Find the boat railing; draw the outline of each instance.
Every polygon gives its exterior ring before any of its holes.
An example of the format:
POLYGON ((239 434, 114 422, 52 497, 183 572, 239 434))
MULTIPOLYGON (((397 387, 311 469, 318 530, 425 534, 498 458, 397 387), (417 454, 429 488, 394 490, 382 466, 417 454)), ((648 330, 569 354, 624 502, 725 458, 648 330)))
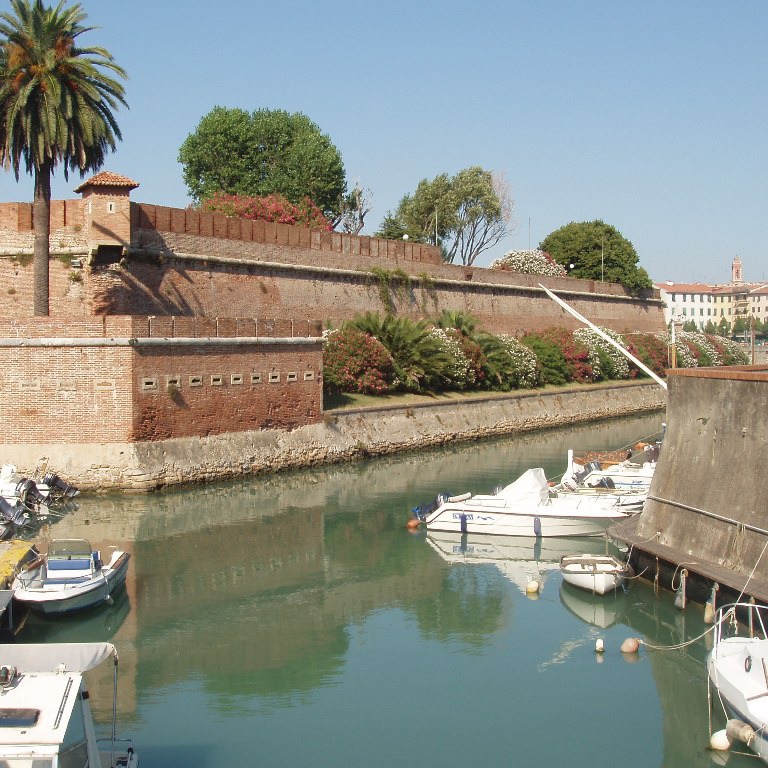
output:
POLYGON ((733 636, 756 638, 754 637, 768 638, 768 606, 749 602, 739 602, 722 605, 717 612, 715 622, 715 643, 733 636))

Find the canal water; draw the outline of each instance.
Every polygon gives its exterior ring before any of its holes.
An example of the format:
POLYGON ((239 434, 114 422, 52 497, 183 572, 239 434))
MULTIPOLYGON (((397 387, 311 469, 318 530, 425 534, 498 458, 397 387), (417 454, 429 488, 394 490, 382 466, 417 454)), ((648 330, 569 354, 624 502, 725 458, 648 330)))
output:
MULTIPOLYGON (((706 632, 701 605, 676 610, 672 596, 636 579, 627 591, 599 598, 564 586, 556 566, 561 553, 605 547, 605 541, 510 540, 472 546, 406 529, 411 508, 439 492, 488 492, 533 466, 543 466, 549 478, 563 474, 567 449, 617 449, 661 430, 661 414, 518 437, 447 446, 437 450, 146 495, 112 495, 81 498, 78 507, 40 530, 41 547, 52 537, 86 537, 106 555, 114 544, 132 552, 127 588, 111 604, 72 618, 29 618, 21 642, 113 641, 119 651, 119 731, 132 736, 144 767, 195 768, 246 765, 273 768, 531 766, 700 768, 718 763, 710 752, 705 661, 709 635, 677 650, 642 648, 637 656, 622 655, 619 648, 626 637, 640 637, 653 646, 674 646, 706 632), (528 596, 525 586, 534 578, 543 585, 538 595, 528 596), (605 653, 595 653, 596 639, 604 640, 605 653)), ((111 671, 91 673, 91 699, 100 729, 109 730, 111 671)), ((754 765, 755 760, 731 754, 730 767, 754 765)))

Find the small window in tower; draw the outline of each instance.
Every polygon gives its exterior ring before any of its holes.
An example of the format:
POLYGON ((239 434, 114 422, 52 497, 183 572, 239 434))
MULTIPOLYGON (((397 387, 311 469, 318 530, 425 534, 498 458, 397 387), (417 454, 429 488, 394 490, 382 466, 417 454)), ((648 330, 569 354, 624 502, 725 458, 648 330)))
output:
POLYGON ((116 207, 115 202, 111 201, 110 200, 107 204, 107 212, 110 213, 115 213, 116 209, 116 207))

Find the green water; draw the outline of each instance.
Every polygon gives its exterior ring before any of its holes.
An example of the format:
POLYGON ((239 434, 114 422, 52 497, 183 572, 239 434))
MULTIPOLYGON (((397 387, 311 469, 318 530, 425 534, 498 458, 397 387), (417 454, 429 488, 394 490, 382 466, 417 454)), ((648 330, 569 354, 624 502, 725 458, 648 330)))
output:
MULTIPOLYGON (((567 588, 553 567, 558 554, 546 543, 522 539, 504 561, 471 561, 449 542, 443 549, 405 527, 412 507, 439 492, 487 492, 533 466, 543 466, 551 478, 563 473, 567 448, 618 448, 659 430, 661 416, 649 416, 518 438, 450 446, 435 451, 156 494, 83 498, 78 509, 49 525, 41 537, 86 536, 105 553, 113 543, 132 552, 127 589, 113 604, 75 618, 28 621, 23 641, 113 640, 120 654, 120 731, 132 735, 144 766, 195 768, 238 765, 279 767, 398 766, 622 766, 709 767, 704 639, 681 651, 641 651, 638 657, 626 658, 618 650, 625 637, 638 636, 655 645, 670 645, 699 635, 705 628, 700 605, 676 611, 671 594, 656 595, 648 585, 636 581, 627 592, 599 598, 567 588), (526 596, 525 583, 534 576, 544 584, 536 600, 526 596), (605 654, 595 654, 595 639, 604 639, 605 654)), ((108 670, 92 679, 92 697, 100 727, 107 727, 111 698, 108 670)), ((754 761, 733 755, 729 766, 754 765, 754 761)))

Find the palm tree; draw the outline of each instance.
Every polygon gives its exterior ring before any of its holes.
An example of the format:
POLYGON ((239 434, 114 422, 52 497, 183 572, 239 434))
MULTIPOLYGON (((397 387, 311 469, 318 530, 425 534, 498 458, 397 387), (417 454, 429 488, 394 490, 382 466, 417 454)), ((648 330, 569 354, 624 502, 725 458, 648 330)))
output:
POLYGON ((12 168, 18 181, 22 160, 26 173, 34 176, 34 315, 49 315, 49 251, 51 176, 60 163, 66 180, 70 169, 77 169, 82 177, 102 167, 107 151, 113 151, 121 134, 112 112, 121 104, 127 106, 122 85, 110 73, 125 79, 126 73, 103 47, 77 48, 75 39, 94 28, 81 25, 87 16, 78 3, 65 9, 63 0, 54 8, 44 6, 42 0, 10 0, 13 11, 0 13, 0 159, 5 169, 12 168))

